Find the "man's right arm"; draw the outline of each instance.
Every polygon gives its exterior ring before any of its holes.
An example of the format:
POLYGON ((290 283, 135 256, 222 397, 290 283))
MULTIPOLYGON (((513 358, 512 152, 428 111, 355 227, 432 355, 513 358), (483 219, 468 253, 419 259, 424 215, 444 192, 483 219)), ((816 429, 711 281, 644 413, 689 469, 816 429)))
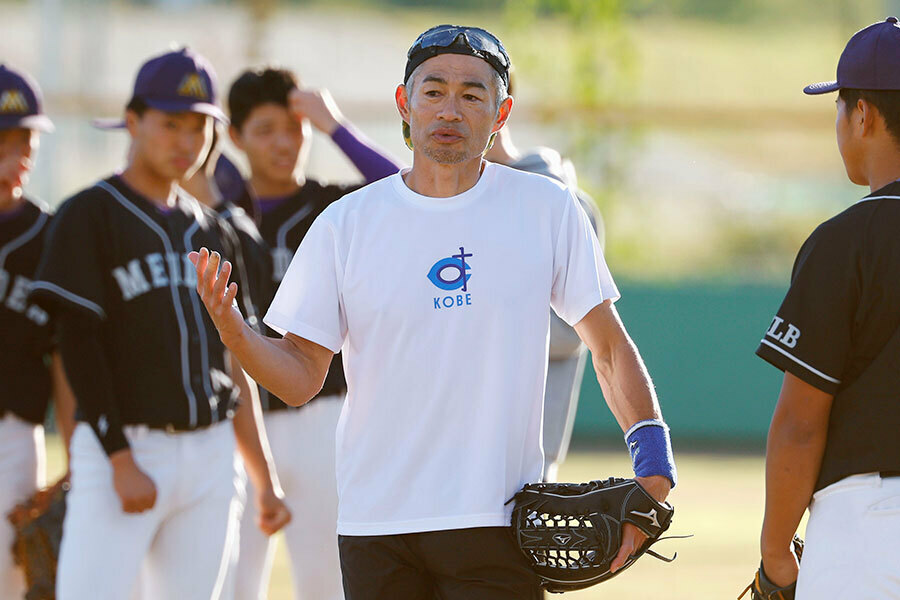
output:
POLYGON ((210 253, 205 247, 198 252, 192 252, 189 257, 197 269, 197 290, 220 335, 223 342, 235 356, 248 374, 261 385, 290 405, 299 406, 313 398, 322 388, 333 354, 329 349, 290 333, 281 339, 266 337, 252 330, 245 322, 240 312, 233 304, 239 287, 233 282, 229 283, 232 266, 228 261, 222 262, 218 252, 210 253))

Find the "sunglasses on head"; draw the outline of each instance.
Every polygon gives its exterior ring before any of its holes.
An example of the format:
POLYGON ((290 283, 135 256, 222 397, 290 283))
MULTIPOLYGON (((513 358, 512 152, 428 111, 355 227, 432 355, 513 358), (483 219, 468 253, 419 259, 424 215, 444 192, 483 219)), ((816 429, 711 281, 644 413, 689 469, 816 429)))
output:
POLYGON ((476 27, 454 26, 447 25, 436 27, 421 34, 408 52, 408 58, 412 58, 417 53, 430 48, 443 48, 462 43, 500 70, 508 70, 510 65, 508 56, 500 41, 488 31, 476 27), (462 37, 461 42, 457 41, 462 37))

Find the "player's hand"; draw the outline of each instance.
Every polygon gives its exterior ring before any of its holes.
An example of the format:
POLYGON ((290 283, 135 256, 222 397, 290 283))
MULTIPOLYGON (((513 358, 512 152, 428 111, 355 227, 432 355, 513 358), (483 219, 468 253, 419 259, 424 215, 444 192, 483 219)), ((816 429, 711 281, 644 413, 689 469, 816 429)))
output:
POLYGON ((330 136, 340 125, 344 118, 331 95, 327 89, 294 89, 289 94, 288 101, 290 110, 297 119, 307 118, 316 129, 330 136))
POLYGON ((773 583, 780 587, 784 587, 788 586, 796 581, 799 573, 799 561, 793 551, 791 543, 786 547, 775 550, 765 547, 765 542, 762 549, 762 557, 763 569, 767 578, 773 583))
MULTIPOLYGON (((622 534, 622 542, 618 554, 611 563, 610 570, 614 573, 624 565, 630 556, 636 552, 647 540, 647 536, 637 527, 630 523, 624 523, 622 534)), ((635 477, 636 481, 641 484, 654 499, 661 503, 665 501, 671 489, 671 482, 664 476, 652 476, 650 477, 635 477)))
POLYGON ((256 493, 256 503, 258 515, 257 525, 264 534, 271 535, 277 532, 289 523, 292 517, 290 511, 284 502, 281 495, 271 486, 256 493))
POLYGON ((113 468, 113 478, 114 488, 121 502, 123 511, 127 513, 139 513, 152 509, 155 504, 157 495, 156 487, 152 479, 140 469, 134 460, 130 448, 113 453, 110 458, 113 468))
POLYGON ((243 334, 244 320, 235 303, 238 287, 236 282, 229 283, 232 267, 231 262, 225 261, 220 268, 221 258, 218 252, 211 252, 205 247, 198 252, 189 253, 189 259, 195 266, 197 274, 197 290, 225 345, 229 347, 229 342, 239 338, 243 334))

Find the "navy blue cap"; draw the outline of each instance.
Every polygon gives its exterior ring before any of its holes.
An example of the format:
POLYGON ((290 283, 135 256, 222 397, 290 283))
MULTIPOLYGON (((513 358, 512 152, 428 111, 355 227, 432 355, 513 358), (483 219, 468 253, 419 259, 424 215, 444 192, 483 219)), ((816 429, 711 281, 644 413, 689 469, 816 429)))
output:
MULTIPOLYGON (((203 57, 186 48, 153 57, 143 64, 139 71, 135 82, 132 100, 138 99, 144 102, 148 107, 166 112, 195 112, 211 116, 223 123, 228 123, 224 113, 216 104, 216 75, 210 63, 203 57)), ((121 128, 125 126, 124 120, 95 120, 93 125, 106 129, 121 128)))
POLYGON ((54 126, 48 117, 42 112, 42 98, 39 87, 28 75, 8 68, 0 63, 0 130, 21 128, 49 132, 54 131, 54 126))
POLYGON ((892 16, 883 21, 871 25, 859 31, 851 37, 840 57, 835 81, 821 82, 806 86, 803 91, 807 94, 821 94, 835 91, 844 88, 868 90, 900 90, 900 25, 897 18, 892 16))

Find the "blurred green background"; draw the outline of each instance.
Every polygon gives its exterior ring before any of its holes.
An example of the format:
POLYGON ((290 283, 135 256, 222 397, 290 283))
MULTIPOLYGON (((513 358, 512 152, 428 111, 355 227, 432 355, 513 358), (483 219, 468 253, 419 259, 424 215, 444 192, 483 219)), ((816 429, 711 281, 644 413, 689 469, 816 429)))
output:
MULTIPOLYGON (((189 44, 212 60, 219 74, 221 93, 246 66, 272 62, 295 69, 307 85, 328 87, 347 116, 378 143, 409 163, 392 98, 402 73, 407 48, 421 30, 444 21, 488 27, 504 41, 515 66, 515 107, 509 125, 518 147, 553 146, 574 162, 581 186, 592 195, 605 217, 607 258, 624 294, 617 306, 648 364, 674 437, 682 482, 671 497, 679 510, 673 533, 697 533, 695 539, 668 545, 682 556, 672 566, 645 559, 623 577, 573 598, 734 598, 750 578, 758 559, 757 534, 762 512, 763 443, 782 375, 752 354, 786 290, 795 251, 816 225, 867 192, 848 183, 834 140, 834 96, 805 97, 803 85, 833 78, 839 54, 853 32, 900 10, 897 0, 622 0, 413 0, 223 1, 1 0, 0 60, 28 70, 40 80, 59 131, 45 136, 29 191, 53 204, 124 163, 125 136, 99 132, 88 126, 89 118, 121 114, 138 66, 146 57, 176 44, 189 44)), ((559 477, 580 480, 629 472, 621 437, 589 368, 585 377, 572 454, 559 477)), ((359 176, 328 140, 316 135, 308 172, 321 180, 348 181, 359 176)), ((280 549, 269 597, 290 598, 286 556, 280 549)))

